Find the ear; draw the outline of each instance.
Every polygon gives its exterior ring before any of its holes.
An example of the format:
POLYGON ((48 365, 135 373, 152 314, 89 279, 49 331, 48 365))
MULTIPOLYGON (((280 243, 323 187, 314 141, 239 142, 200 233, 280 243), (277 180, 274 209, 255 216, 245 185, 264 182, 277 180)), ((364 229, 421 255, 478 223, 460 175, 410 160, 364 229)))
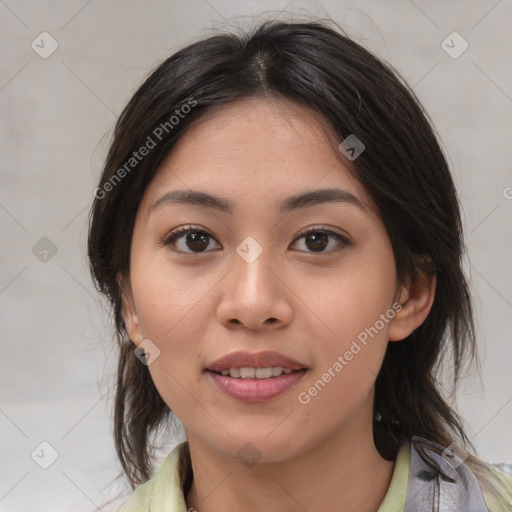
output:
POLYGON ((417 260, 417 275, 415 281, 402 286, 399 292, 398 302, 402 307, 396 314, 391 323, 388 335, 389 341, 397 341, 402 340, 408 336, 425 321, 431 309, 434 300, 437 281, 435 269, 435 265, 430 257, 423 257, 417 260))
POLYGON ((126 331, 131 341, 137 346, 143 339, 139 321, 136 310, 130 283, 128 279, 118 275, 117 280, 121 291, 122 305, 122 315, 124 320, 126 331))

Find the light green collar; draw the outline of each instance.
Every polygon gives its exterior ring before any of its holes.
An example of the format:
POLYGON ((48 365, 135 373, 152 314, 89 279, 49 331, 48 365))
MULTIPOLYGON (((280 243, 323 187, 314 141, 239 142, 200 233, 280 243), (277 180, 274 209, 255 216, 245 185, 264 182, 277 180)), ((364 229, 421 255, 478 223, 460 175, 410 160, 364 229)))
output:
POLYGON ((410 457, 410 444, 408 440, 402 442, 397 454, 395 465, 389 488, 377 512, 402 512, 405 506, 409 471, 410 457))

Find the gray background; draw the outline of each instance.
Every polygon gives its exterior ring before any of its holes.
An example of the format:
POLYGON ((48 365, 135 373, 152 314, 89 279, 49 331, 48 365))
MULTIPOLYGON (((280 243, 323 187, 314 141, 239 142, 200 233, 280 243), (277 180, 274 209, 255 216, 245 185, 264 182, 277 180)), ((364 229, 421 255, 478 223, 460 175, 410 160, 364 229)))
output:
MULTIPOLYGON (((116 505, 102 505, 122 488, 121 484, 110 485, 118 470, 110 429, 114 352, 112 348, 110 323, 90 282, 85 258, 87 214, 115 118, 148 71, 171 52, 210 33, 209 28, 229 28, 230 23, 246 26, 254 15, 283 11, 299 16, 310 14, 332 17, 365 46, 394 65, 408 79, 433 119, 448 153, 463 205, 469 257, 466 264, 475 298, 482 359, 482 379, 469 375, 458 395, 458 404, 481 457, 492 462, 512 462, 512 344, 510 334, 512 327, 512 236, 512 183, 510 141, 512 130, 511 1, 339 1, 260 1, 192 0, 182 3, 167 1, 30 1, 0 0, 0 100, 2 120, 0 127, 0 225, 2 237, 0 276, 0 325, 3 351, 0 361, 0 511, 61 511, 116 510, 116 505), (448 55, 441 43, 456 30, 470 46, 458 58, 448 55), (30 46, 34 40, 40 53, 51 48, 47 36, 37 37, 46 30, 60 46, 45 60, 30 46), (53 256, 47 240, 35 247, 51 251, 36 258, 32 247, 46 236, 58 250, 53 256), (30 456, 40 463, 51 462, 52 448, 38 446, 46 440, 59 456, 48 469, 42 469, 30 456)), ((463 40, 448 38, 452 54, 462 49, 463 40)))

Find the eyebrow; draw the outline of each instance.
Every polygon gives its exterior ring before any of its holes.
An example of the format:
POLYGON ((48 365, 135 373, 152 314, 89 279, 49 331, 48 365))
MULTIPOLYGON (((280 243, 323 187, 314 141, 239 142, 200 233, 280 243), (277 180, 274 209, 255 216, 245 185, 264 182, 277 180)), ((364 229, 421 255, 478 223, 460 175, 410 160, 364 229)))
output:
MULTIPOLYGON (((356 196, 349 192, 338 188, 331 188, 327 189, 319 189, 306 192, 291 196, 281 201, 278 205, 278 211, 281 213, 288 213, 294 210, 315 205, 332 202, 349 204, 365 210, 365 206, 356 196)), ((149 214, 166 204, 171 204, 176 203, 211 208, 224 213, 233 213, 234 209, 234 205, 230 200, 203 192, 190 190, 174 190, 166 193, 155 202, 149 209, 149 214)))

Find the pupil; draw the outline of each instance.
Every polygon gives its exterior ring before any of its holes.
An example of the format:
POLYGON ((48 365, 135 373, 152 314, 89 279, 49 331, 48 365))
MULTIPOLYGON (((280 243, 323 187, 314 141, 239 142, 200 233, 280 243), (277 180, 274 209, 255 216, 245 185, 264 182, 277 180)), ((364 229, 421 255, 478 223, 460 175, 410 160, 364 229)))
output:
POLYGON ((306 239, 306 244, 308 248, 313 250, 318 249, 323 250, 328 244, 328 235, 325 233, 316 233, 309 235, 306 239), (309 244, 309 241, 313 241, 313 244, 309 244))
POLYGON ((207 236, 203 233, 199 233, 189 233, 187 236, 187 245, 191 250, 195 250, 202 251, 207 248, 208 244, 207 236))

